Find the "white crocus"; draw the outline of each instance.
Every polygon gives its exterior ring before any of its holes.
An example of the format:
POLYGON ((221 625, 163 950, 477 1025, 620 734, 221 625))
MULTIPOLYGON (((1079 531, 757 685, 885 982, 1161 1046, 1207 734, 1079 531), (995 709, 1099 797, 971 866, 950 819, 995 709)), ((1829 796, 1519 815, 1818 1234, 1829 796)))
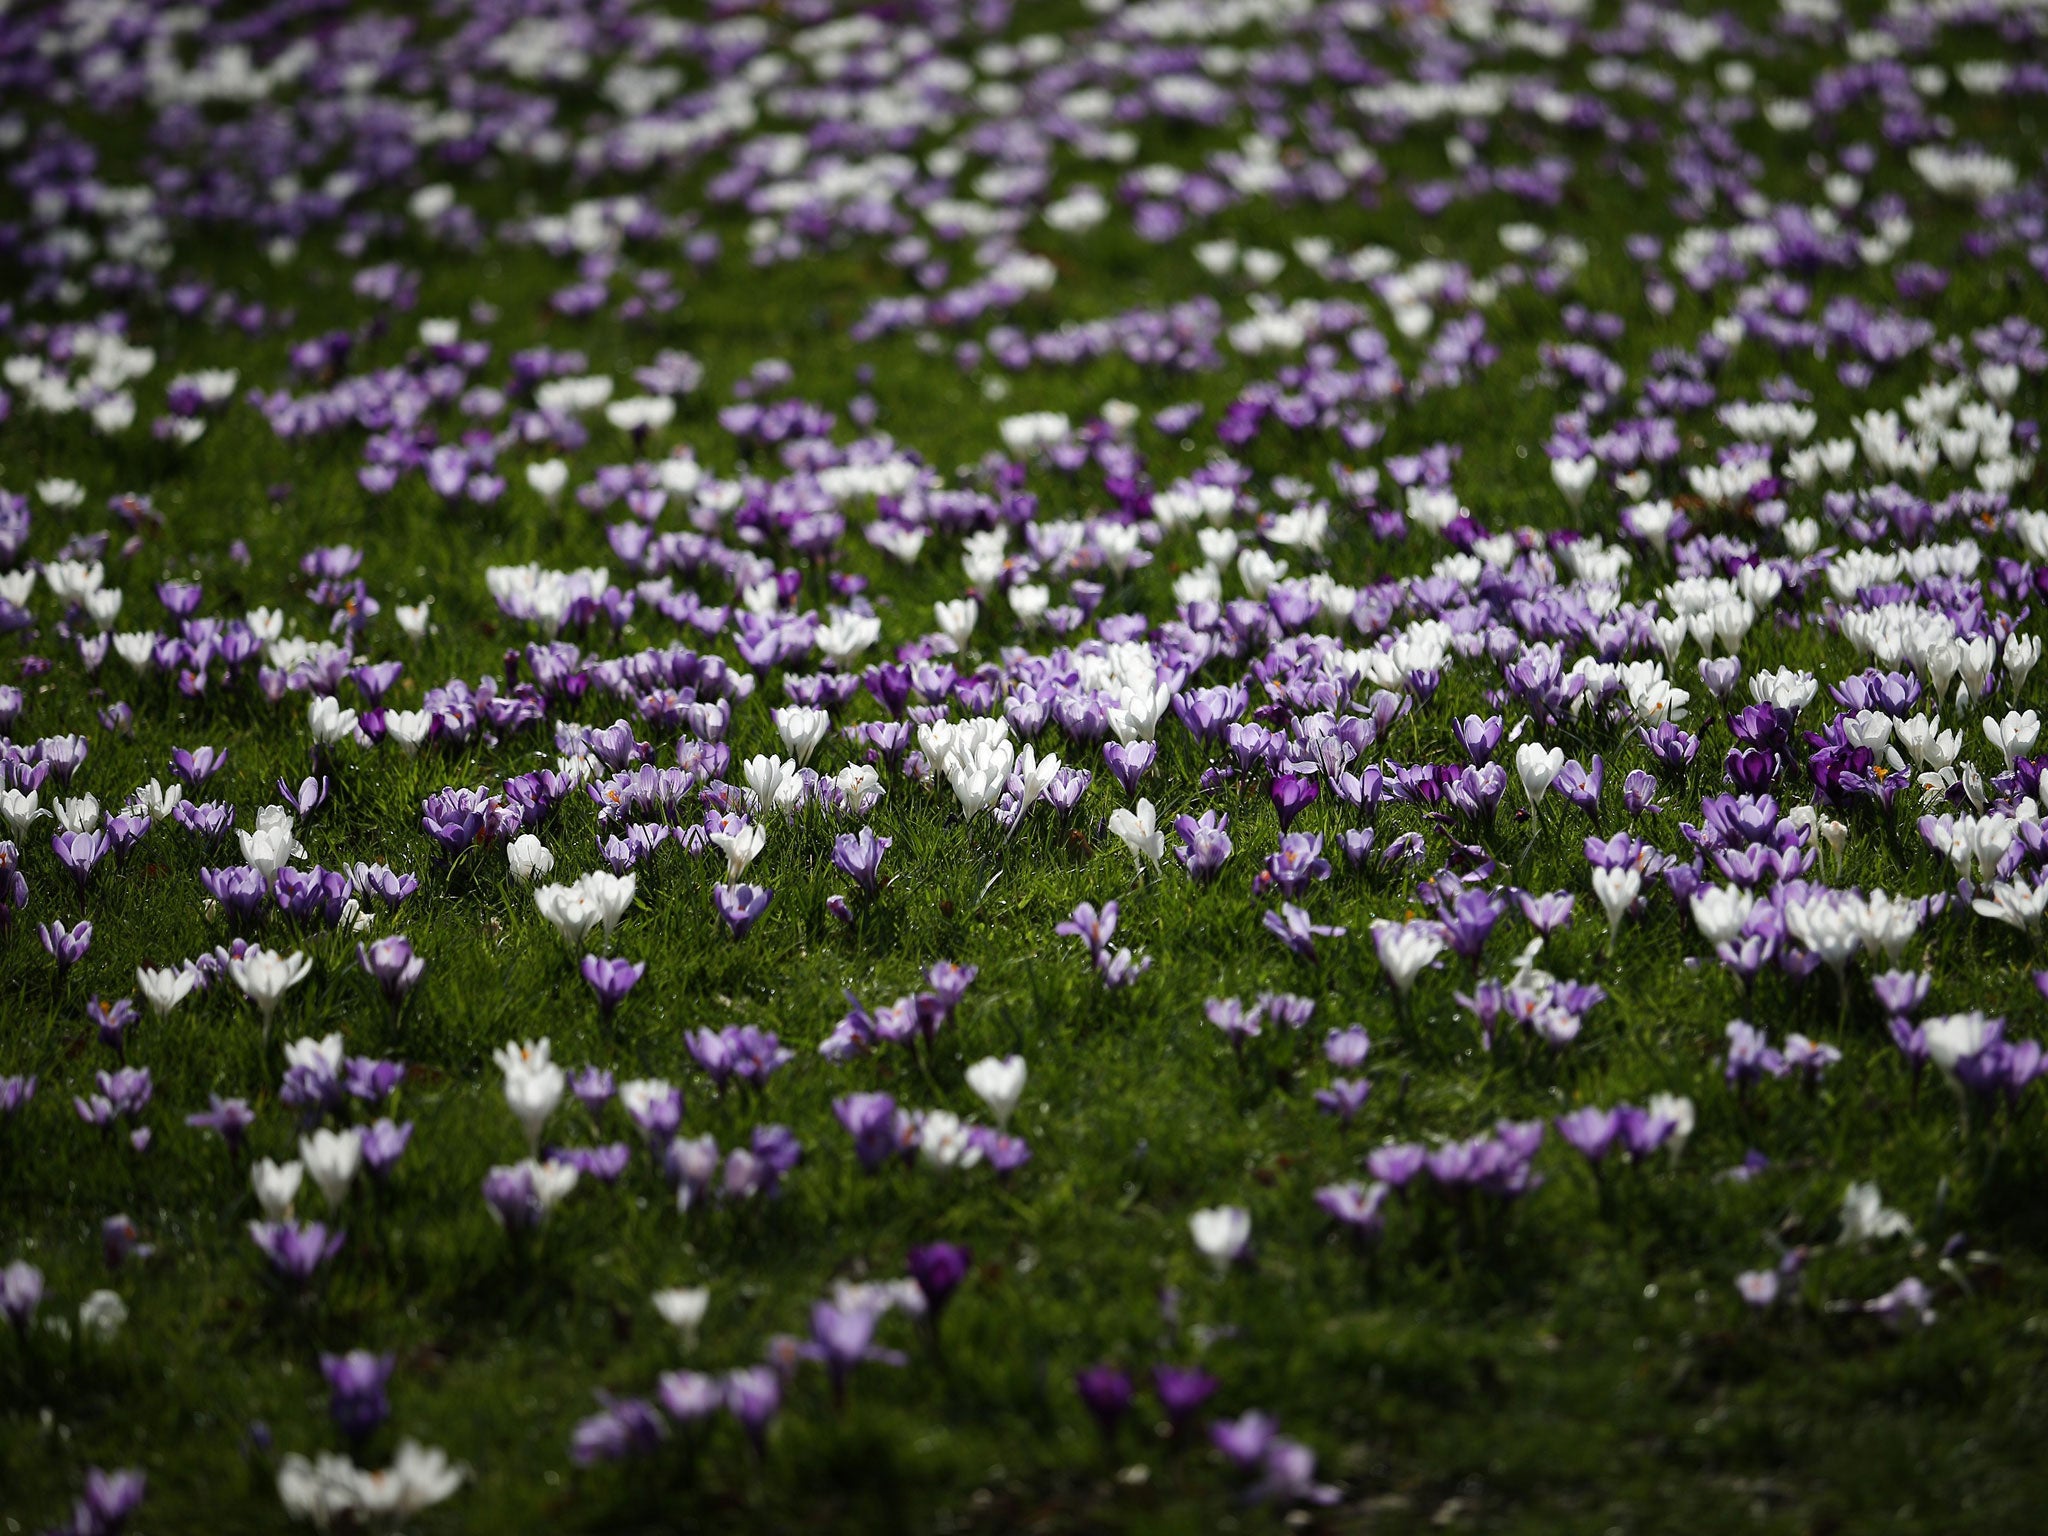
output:
POLYGON ((256 1162, 251 1169, 251 1187, 266 1221, 275 1222, 289 1219, 305 1172, 303 1165, 297 1161, 290 1161, 281 1165, 267 1157, 256 1162))
POLYGON ((1518 746, 1515 760, 1517 772, 1532 807, 1539 805, 1562 768, 1565 758, 1563 749, 1554 747, 1547 749, 1534 741, 1518 746))
POLYGON ((228 961, 229 976, 259 1011, 266 1041, 271 1020, 285 993, 305 979, 312 969, 312 961, 305 953, 296 951, 287 956, 259 947, 252 947, 242 957, 228 961))
POLYGON ((493 1056, 504 1075, 504 1094, 509 1108, 521 1125, 531 1150, 536 1152, 545 1123, 562 1101, 567 1085, 565 1072, 550 1059, 549 1042, 544 1038, 538 1041, 502 1046, 493 1056))
POLYGON ((308 725, 317 745, 332 745, 351 738, 357 726, 358 718, 355 710, 343 708, 333 696, 322 695, 313 699, 308 706, 308 725))
POLYGON ((1150 798, 1141 798, 1135 809, 1120 808, 1111 814, 1108 824, 1110 832, 1121 840, 1142 866, 1147 863, 1158 869, 1164 853, 1164 834, 1158 829, 1156 809, 1150 798))
POLYGON ((1006 1128, 1021 1099, 1028 1076, 1027 1064, 1022 1056, 1011 1055, 1006 1057, 987 1057, 977 1061, 966 1070, 965 1081, 970 1090, 986 1105, 1000 1128, 1006 1128))
POLYGON ((727 879, 736 882, 742 880, 751 864, 765 848, 766 836, 765 829, 757 823, 746 823, 735 831, 711 833, 708 840, 727 856, 727 879))
POLYGON ((824 709, 798 705, 774 710, 772 716, 784 746, 799 766, 806 765, 831 731, 831 717, 824 709))
POLYGON ((1249 1244, 1252 1223, 1249 1213, 1240 1207, 1226 1206, 1195 1211, 1190 1219, 1190 1231, 1197 1249, 1222 1271, 1243 1256, 1249 1244))
POLYGON ((1626 913, 1641 892, 1642 878, 1640 871, 1631 865, 1617 868, 1596 868, 1592 873, 1593 892, 1605 911, 1609 926, 1608 948, 1611 953, 1616 936, 1626 913))
POLYGON ((359 1128, 351 1127, 340 1131, 323 1128, 299 1139, 300 1160, 330 1208, 337 1209, 342 1205, 361 1165, 362 1134, 359 1128))
POLYGON ((144 999, 156 1016, 163 1017, 192 993, 199 979, 199 972, 192 967, 155 969, 137 967, 136 978, 144 999))
POLYGON ((552 872, 555 862, 553 854, 534 833, 523 833, 506 847, 508 862, 512 876, 523 883, 529 883, 552 872))
POLYGON ((654 1292, 651 1299, 659 1315, 681 1335, 686 1349, 695 1349, 700 1326, 707 1312, 710 1295, 709 1287, 679 1287, 654 1292))

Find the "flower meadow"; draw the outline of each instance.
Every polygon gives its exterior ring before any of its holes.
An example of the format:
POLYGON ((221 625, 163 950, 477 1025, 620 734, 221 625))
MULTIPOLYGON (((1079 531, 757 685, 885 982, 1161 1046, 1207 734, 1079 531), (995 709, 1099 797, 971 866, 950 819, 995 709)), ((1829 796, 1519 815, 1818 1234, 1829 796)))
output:
POLYGON ((1638 0, 1010 0, 148 4, 17 0, 0 29, 0 1514, 9 1532, 604 1530, 2038 1530, 2048 1314, 2048 820, 2041 409, 2048 396, 2048 12, 2017 0, 1685 6, 1638 0))

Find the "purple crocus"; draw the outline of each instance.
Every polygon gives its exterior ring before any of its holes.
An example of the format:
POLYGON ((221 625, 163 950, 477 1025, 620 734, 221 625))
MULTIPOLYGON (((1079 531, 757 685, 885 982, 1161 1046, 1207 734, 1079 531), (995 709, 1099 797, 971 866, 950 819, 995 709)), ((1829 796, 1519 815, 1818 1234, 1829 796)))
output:
POLYGON ((1320 1109, 1347 1124, 1362 1109, 1370 1096, 1372 1085, 1369 1079, 1361 1078, 1338 1078, 1333 1080, 1329 1088, 1317 1091, 1313 1098, 1320 1109))
POLYGON ((892 839, 877 836, 871 828, 863 826, 858 832, 840 834, 834 841, 833 864, 851 880, 863 895, 873 899, 880 888, 879 866, 891 843, 892 839))
POLYGON ((1319 787, 1315 779, 1282 773, 1275 778, 1270 791, 1283 834, 1289 830, 1299 814, 1319 797, 1319 787))
POLYGON ((727 925, 735 940, 742 940, 768 908, 774 893, 768 888, 745 883, 712 885, 712 895, 717 914, 727 925))
POLYGON ((645 963, 634 963, 624 959, 585 955, 581 962, 581 975, 594 993, 603 1019, 609 1021, 618 1006, 639 982, 646 970, 645 963))
POLYGON ((147 1486, 146 1475, 139 1469, 122 1469, 109 1472, 96 1467, 87 1469, 84 1494, 74 1505, 70 1530, 78 1536, 117 1536, 143 1501, 147 1486))
POLYGON ((1307 911, 1290 903, 1283 903, 1279 911, 1269 911, 1263 915, 1262 924, 1296 955, 1312 961, 1316 958, 1314 940, 1319 937, 1343 937, 1347 931, 1344 927, 1314 923, 1307 911))
POLYGON ((354 1349, 344 1354, 321 1353, 320 1367, 330 1389, 330 1413, 337 1427, 350 1439, 359 1442, 375 1431, 389 1416, 390 1408, 386 1390, 397 1357, 354 1349))
POLYGON ((1174 849, 1174 854, 1192 879, 1201 884, 1214 879, 1232 852, 1232 843, 1228 833, 1228 815, 1208 810, 1198 819, 1185 815, 1175 818, 1174 829, 1182 845, 1174 849))
POLYGON ((901 1353, 875 1345, 872 1338, 881 1314, 877 1308, 855 1302, 843 1306, 821 1302, 814 1305, 811 1313, 812 1339, 803 1352, 826 1367, 835 1404, 843 1403, 846 1382, 853 1366, 864 1361, 901 1366, 905 1361, 901 1353))
POLYGON ((944 1309, 970 1271, 972 1262, 971 1251, 963 1246, 942 1241, 913 1247, 908 1251, 906 1263, 910 1276, 924 1298, 928 1317, 935 1332, 944 1309))
POLYGON ((238 1158, 248 1130, 255 1120, 254 1112, 245 1101, 239 1098, 224 1099, 216 1094, 210 1096, 210 1108, 206 1111, 186 1116, 186 1125, 194 1129, 209 1130, 220 1136, 232 1159, 238 1158))
POLYGON ((418 982, 424 970, 424 960, 415 953, 408 939, 402 935, 391 935, 357 947, 361 969, 376 981, 389 1007, 395 1011, 418 982))
POLYGON ((1588 1106, 1556 1118, 1554 1123, 1561 1137, 1594 1164, 1603 1160, 1612 1146, 1621 1125, 1616 1112, 1588 1106))
POLYGON ((1217 1392, 1219 1384, 1215 1377, 1196 1367, 1182 1367, 1162 1363, 1154 1366, 1151 1374, 1153 1388, 1172 1430, 1178 1435, 1192 1417, 1217 1392))
POLYGON ((277 1275, 296 1286, 305 1287, 320 1269, 333 1260, 343 1246, 346 1234, 339 1230, 330 1233, 322 1223, 310 1222, 302 1226, 289 1222, 251 1222, 248 1227, 250 1237, 266 1257, 277 1275))
POLYGON ((1118 1425, 1131 1407, 1134 1395, 1132 1384, 1126 1372, 1106 1364, 1096 1364, 1078 1370, 1074 1378, 1076 1390, 1084 1406, 1095 1420, 1105 1439, 1112 1438, 1118 1425))
POLYGON ((1540 936, 1547 938, 1571 926, 1576 897, 1573 893, 1560 891, 1539 895, 1524 891, 1516 891, 1516 901, 1525 919, 1540 936))
POLYGON ((615 1398, 599 1392, 600 1411, 580 1422, 572 1435, 570 1453, 573 1464, 584 1467, 653 1453, 667 1436, 667 1423, 653 1405, 639 1398, 615 1398))
POLYGON ((388 1180, 409 1144, 414 1129, 413 1122, 396 1123, 386 1116, 363 1128, 361 1143, 361 1155, 364 1167, 381 1183, 388 1180))
POLYGON ((1111 773, 1126 794, 1134 792, 1140 780, 1156 761, 1159 750, 1155 741, 1137 741, 1127 744, 1111 741, 1104 744, 1104 756, 1111 773))
POLYGON ((17 1260, 0 1269, 0 1312, 18 1333, 25 1336, 41 1303, 44 1290, 44 1277, 40 1269, 24 1260, 17 1260))
POLYGON ((781 1380, 775 1370, 766 1365, 733 1370, 725 1378, 725 1404, 754 1446, 757 1456, 764 1453, 766 1432, 781 1407, 781 1380))
POLYGON ((1301 896, 1312 882, 1326 880, 1331 876, 1331 864, 1322 854, 1323 838, 1321 834, 1301 834, 1287 833, 1282 836, 1278 850, 1268 857, 1255 888, 1257 893, 1276 885, 1285 898, 1301 896))
POLYGON ((68 930, 58 921, 38 925, 38 934, 43 946, 56 962, 60 981, 90 949, 93 933, 92 924, 88 921, 81 921, 68 930))
POLYGON ((197 789, 225 767, 228 756, 226 749, 217 749, 209 745, 190 750, 179 748, 172 750, 170 766, 172 773, 188 788, 197 789))

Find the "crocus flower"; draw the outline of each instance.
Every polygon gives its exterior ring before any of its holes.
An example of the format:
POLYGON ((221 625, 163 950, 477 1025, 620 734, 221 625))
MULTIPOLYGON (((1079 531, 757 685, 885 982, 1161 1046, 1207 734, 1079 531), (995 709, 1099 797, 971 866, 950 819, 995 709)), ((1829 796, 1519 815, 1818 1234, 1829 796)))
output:
POLYGON ((1264 913, 1262 924, 1296 955, 1309 960, 1315 960, 1314 939, 1318 937, 1343 937, 1348 931, 1343 926, 1315 924, 1305 910, 1290 903, 1283 902, 1281 909, 1264 913))
POLYGON ((851 879, 862 893, 872 899, 880 888, 879 866, 891 843, 891 839, 877 836, 869 827, 861 827, 857 833, 840 834, 834 841, 833 864, 851 879))
POLYGON ((1121 1370, 1105 1364, 1096 1364, 1076 1372, 1075 1386, 1084 1406, 1096 1421, 1105 1438, 1113 1436, 1116 1428, 1131 1406, 1134 1394, 1129 1377, 1121 1370))
POLYGON ((1301 812, 1318 798, 1320 791, 1316 780, 1282 773, 1273 780, 1271 794, 1283 835, 1288 832, 1301 812))
POLYGON ((639 982, 647 969, 644 963, 586 955, 581 961, 581 974, 594 993, 603 1018, 609 1020, 617 1007, 639 982))
POLYGON ((388 1418, 390 1409, 386 1388, 396 1362, 396 1356, 354 1349, 344 1354, 321 1353, 320 1365, 330 1391, 330 1413, 338 1429, 350 1439, 361 1442, 388 1418))
POLYGON ((907 1256, 907 1267, 910 1275, 924 1299, 927 1316, 935 1330, 943 1310, 970 1271, 972 1260, 970 1251, 962 1246, 941 1242, 911 1247, 907 1256))
POLYGON ((358 947, 359 964, 377 983, 389 1006, 395 1010, 420 979, 424 969, 424 959, 415 954, 409 941, 402 935, 392 935, 358 947))
POLYGON ((313 968, 311 958, 299 951, 287 956, 253 945, 243 955, 227 962, 228 975, 259 1010, 266 1042, 271 1020, 286 991, 303 981, 313 968))
POLYGON ((90 950, 93 934, 93 925, 88 921, 81 921, 68 930, 58 921, 38 925, 38 934, 43 946, 56 962, 60 979, 90 950))
POLYGON ((578 1424, 572 1436, 570 1453, 573 1464, 585 1467, 608 1461, 618 1461, 653 1452, 667 1436, 667 1423, 650 1403, 634 1398, 615 1398, 600 1392, 601 1410, 578 1424))
POLYGON ((238 1098, 224 1099, 216 1094, 210 1096, 210 1107, 207 1111, 188 1115, 185 1122, 188 1127, 212 1131, 221 1137, 232 1157, 238 1157, 248 1129, 254 1123, 255 1115, 246 1102, 238 1098))
POLYGON ((1014 1055, 1003 1058, 987 1057, 972 1064, 963 1075, 967 1085, 985 1104, 1000 1127, 1005 1129, 1019 1102, 1027 1080, 1028 1070, 1024 1057, 1014 1055))
POLYGON ((4 1316, 17 1332, 25 1336, 41 1303, 44 1290, 44 1276, 37 1267, 23 1260, 14 1260, 0 1271, 0 1316, 4 1316))
POLYGON ((767 909, 774 893, 767 888, 748 884, 721 884, 711 886, 715 909, 736 940, 743 939, 767 909))
POLYGON ((330 1234, 324 1225, 314 1222, 301 1226, 281 1221, 251 1222, 248 1229, 251 1239, 269 1260, 273 1270, 282 1278, 302 1288, 338 1254, 346 1236, 338 1230, 330 1234))
POLYGON ((1220 1273, 1245 1255, 1249 1245, 1252 1221, 1248 1212, 1239 1207, 1223 1206, 1197 1211, 1190 1217, 1190 1230, 1197 1249, 1215 1265, 1220 1273))
POLYGON ((1437 923, 1421 920, 1402 923, 1376 919, 1371 930, 1376 954, 1383 969, 1401 997, 1407 997, 1419 973, 1436 960, 1445 947, 1443 931, 1437 923))
POLYGON ((1215 1378, 1198 1368, 1186 1368, 1162 1363, 1153 1367, 1152 1384, 1168 1422, 1175 1433, 1179 1433, 1200 1409, 1217 1391, 1219 1384, 1215 1378))

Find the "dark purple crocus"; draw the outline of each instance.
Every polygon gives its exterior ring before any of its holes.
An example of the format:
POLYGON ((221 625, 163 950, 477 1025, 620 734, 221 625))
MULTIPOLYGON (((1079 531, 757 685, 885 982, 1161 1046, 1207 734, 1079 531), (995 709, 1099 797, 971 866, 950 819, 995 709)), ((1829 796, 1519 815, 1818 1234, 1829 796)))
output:
POLYGON ((841 834, 835 839, 832 863, 853 882, 863 895, 873 899, 880 887, 879 866, 884 855, 891 845, 891 839, 877 836, 869 827, 863 826, 858 832, 841 834))
POLYGON ((312 1221, 302 1226, 287 1222, 250 1222, 248 1229, 251 1239, 267 1258, 276 1274, 296 1286, 305 1287, 321 1268, 333 1260, 343 1246, 346 1234, 339 1230, 330 1233, 322 1223, 312 1221))
POLYGON ((910 1276, 925 1299, 927 1316, 935 1333, 945 1307, 970 1272, 972 1258, 970 1249, 943 1241, 913 1247, 908 1251, 906 1263, 910 1276))
POLYGON ((587 955, 581 961, 581 974, 594 993, 603 1019, 609 1021, 618 1006, 639 982, 647 969, 644 963, 635 964, 626 960, 587 955))
POLYGON ((396 1362, 396 1356, 355 1349, 344 1354, 321 1353, 320 1366, 330 1390, 330 1413, 337 1427, 350 1439, 360 1442, 382 1425, 391 1413, 386 1388, 396 1362))
POLYGON ((1131 1407, 1134 1395, 1132 1383, 1126 1373, 1110 1365, 1097 1364, 1078 1370, 1074 1378, 1077 1394, 1106 1439, 1113 1438, 1118 1425, 1131 1407))
POLYGON ((56 962, 60 980, 90 949, 93 931, 90 921, 82 921, 67 930, 61 923, 53 922, 38 925, 38 934, 43 946, 56 962))
POLYGON ((425 961, 415 953, 408 939, 402 935, 392 935, 358 947, 359 963, 362 969, 376 981, 389 1007, 396 1010, 420 979, 425 961))
POLYGON ((1172 1429, 1177 1435, 1218 1389, 1217 1379, 1198 1368, 1160 1364, 1154 1366, 1151 1374, 1153 1389, 1172 1429))
POLYGON ((835 1098, 833 1105, 834 1114, 853 1142, 857 1159, 865 1172, 873 1173, 893 1157, 907 1156, 914 1146, 914 1135, 899 1112, 894 1097, 885 1093, 856 1093, 835 1098))
POLYGON ((1314 779, 1287 774, 1281 774, 1275 778, 1270 791, 1282 832, 1287 832, 1301 812, 1319 797, 1319 786, 1314 779))
POLYGON ((1465 889, 1453 901, 1442 906, 1437 914, 1449 947, 1476 970, 1488 938, 1506 910, 1506 903, 1496 895, 1482 890, 1465 889))
POLYGON ((721 883, 712 885, 713 902, 718 915, 727 925, 735 940, 743 940, 768 908, 773 896, 772 889, 745 883, 727 884, 721 883))

